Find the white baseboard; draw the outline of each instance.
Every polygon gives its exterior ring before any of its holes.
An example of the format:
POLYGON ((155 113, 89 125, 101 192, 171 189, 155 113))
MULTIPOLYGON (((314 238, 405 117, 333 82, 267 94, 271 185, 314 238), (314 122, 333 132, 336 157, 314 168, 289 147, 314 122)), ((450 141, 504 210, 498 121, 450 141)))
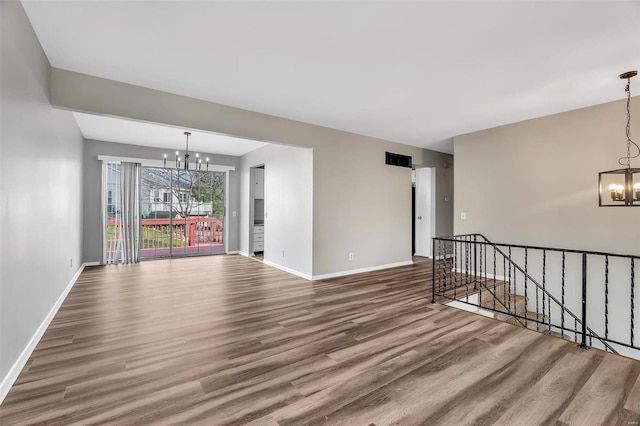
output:
POLYGON ((226 254, 229 255, 233 255, 240 254, 242 253, 238 250, 230 250, 232 251, 227 251, 226 254))
POLYGON ((0 383, 0 404, 1 404, 15 382, 23 368, 53 319, 60 307, 75 284, 78 278, 86 266, 100 265, 98 262, 88 262, 82 264, 65 288, 26 346, 7 374, 0 383))
POLYGON ((309 275, 287 267, 286 267, 264 259, 263 264, 273 267, 292 274, 307 280, 318 280, 338 277, 379 270, 403 266, 412 265, 414 261, 408 261, 370 267, 332 273, 314 276, 309 275))
POLYGON ((311 278, 314 280, 318 280, 338 277, 361 273, 374 271, 391 268, 403 266, 412 265, 414 261, 410 260, 409 261, 397 262, 397 263, 381 265, 351 270, 337 272, 328 274, 316 275, 311 278))
POLYGON ((310 275, 302 273, 296 270, 289 268, 283 266, 267 260, 263 260, 263 264, 273 267, 305 279, 308 280, 312 280, 312 277, 310 275))
POLYGON ((248 254, 250 253, 239 251, 238 250, 238 254, 243 256, 246 257, 252 257, 248 254))

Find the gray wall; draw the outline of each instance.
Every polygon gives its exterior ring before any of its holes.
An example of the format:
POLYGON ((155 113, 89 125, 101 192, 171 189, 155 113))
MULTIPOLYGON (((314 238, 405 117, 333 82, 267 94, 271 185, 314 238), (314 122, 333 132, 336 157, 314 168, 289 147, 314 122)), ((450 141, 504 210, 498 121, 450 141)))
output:
MULTIPOLYGON (((102 250, 101 209, 101 163, 98 159, 98 155, 102 155, 139 158, 162 161, 164 153, 172 154, 170 150, 92 140, 86 140, 84 147, 84 163, 83 186, 84 195, 83 218, 83 258, 85 262, 100 262, 102 250)), ((239 210, 239 174, 238 170, 240 162, 239 157, 204 153, 200 153, 211 158, 210 164, 233 166, 236 167, 236 171, 229 171, 229 200, 228 213, 229 217, 228 242, 227 250, 234 251, 239 249, 238 230, 238 216, 234 217, 231 212, 239 210)))
POLYGON ((264 193, 264 210, 266 214, 264 221, 265 236, 264 257, 265 261, 310 278, 312 274, 313 224, 313 149, 301 148, 272 144, 249 153, 241 157, 240 243, 240 252, 249 254, 252 246, 250 241, 251 235, 250 229, 253 225, 250 218, 253 182, 250 178, 250 168, 264 164, 265 168, 264 193), (284 250, 285 256, 281 256, 284 250))
MULTIPOLYGON (((456 137, 454 141, 456 162, 455 177, 455 230, 457 234, 479 232, 496 241, 633 254, 640 255, 640 208, 626 208, 598 207, 598 172, 620 168, 616 160, 626 153, 626 100, 614 102, 526 121, 456 137), (467 221, 460 220, 461 211, 467 212, 467 221)), ((636 119, 632 119, 631 135, 637 139, 640 135, 640 97, 633 97, 631 107, 636 119)), ((635 159, 635 167, 640 167, 640 159, 635 159)))
POLYGON ((440 170, 443 161, 453 162, 451 156, 391 142, 353 134, 149 89, 54 68, 52 72, 52 101, 54 105, 78 111, 116 116, 222 133, 261 141, 313 148, 313 276, 404 262, 411 259, 411 183, 410 170, 384 165, 384 150, 412 155, 417 164, 437 167, 437 234, 451 234, 451 202, 443 203, 444 196, 453 197, 452 169, 440 170), (355 252, 355 260, 348 261, 348 252, 355 252))
POLYGON ((82 136, 71 113, 52 109, 49 102, 49 78, 50 66, 33 31, 20 3, 16 1, 0 1, 1 50, 2 71, 0 81, 1 116, 0 151, 0 269, 0 382, 4 379, 81 265, 82 147, 82 136))
MULTIPOLYGON (((493 241, 640 255, 640 208, 598 207, 598 172, 620 168, 616 160, 626 153, 626 101, 622 100, 495 128, 456 137, 454 143, 456 163, 455 176, 455 232, 459 234, 480 232, 493 241), (467 220, 460 220, 461 211, 467 212, 467 220)), ((565 269, 559 253, 546 252, 546 270, 542 266, 542 253, 530 250, 528 254, 527 273, 541 283, 546 276, 546 289, 558 299, 564 298, 569 309, 578 315, 581 311, 582 265, 580 255, 567 254, 565 269)), ((630 263, 611 257, 608 265, 609 283, 609 337, 629 342, 630 276, 630 263)), ((604 314, 604 258, 591 256, 588 260, 587 287, 587 309, 588 325, 598 334, 605 335, 604 314)), ((632 122, 631 135, 637 140, 640 133, 640 120, 634 120, 640 110, 640 96, 632 99, 632 122)), ((514 250, 512 256, 521 266, 525 264, 523 250, 514 250)), ((536 297, 529 285, 529 310, 535 310, 536 297)), ((638 353, 618 347, 619 353, 638 357, 638 353)), ((487 249, 487 270, 493 269, 491 252, 487 249)), ((497 274, 504 275, 502 262, 498 255, 497 274)), ((553 317, 557 321, 561 313, 554 303, 553 317)), ((520 275, 518 293, 522 295, 524 278, 520 275)), ((636 277, 640 275, 640 268, 636 261, 636 277)), ((640 307, 636 306, 635 316, 640 315, 640 307)), ((635 159, 635 166, 640 167, 640 159, 635 159)), ((635 334, 639 332, 640 326, 636 325, 635 334)))
POLYGON ((411 169, 385 165, 385 152, 389 151, 411 156, 417 165, 436 167, 436 234, 450 235, 452 231, 453 170, 442 168, 444 161, 453 162, 452 156, 409 146, 347 133, 327 130, 327 135, 314 141, 314 250, 313 275, 316 276, 410 261, 412 257, 411 169), (354 261, 347 258, 350 252, 354 252, 354 261), (449 197, 449 202, 443 202, 445 196, 449 197))

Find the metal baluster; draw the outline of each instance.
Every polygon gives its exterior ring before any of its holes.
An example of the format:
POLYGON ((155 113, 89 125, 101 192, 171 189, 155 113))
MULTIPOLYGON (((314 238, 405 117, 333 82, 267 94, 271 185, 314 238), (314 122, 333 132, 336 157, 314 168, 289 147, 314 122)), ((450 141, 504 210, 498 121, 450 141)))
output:
MULTIPOLYGON (((608 318, 609 288, 609 257, 605 255, 605 339, 608 339, 608 333, 609 329, 608 322, 608 318)), ((608 348, 604 348, 608 351, 608 348)))
MULTIPOLYGON (((514 304, 513 308, 513 312, 514 316, 517 309, 517 300, 515 295, 517 295, 517 271, 515 265, 513 267, 513 292, 512 294, 514 295, 513 300, 514 304)), ((508 311, 512 312, 511 307, 508 311)))
POLYGON ((634 346, 634 328, 635 312, 634 314, 635 306, 635 300, 634 302, 635 296, 635 259, 631 257, 631 335, 631 346, 634 346))
MULTIPOLYGON (((482 278, 482 271, 483 257, 482 246, 480 249, 480 262, 479 264, 480 268, 479 275, 475 277, 476 289, 478 280, 482 278)), ((482 293, 482 289, 483 287, 481 284, 480 289, 480 293, 482 293)), ((481 304, 481 300, 479 300, 479 305, 482 306, 481 304)), ((484 287, 486 288, 486 284, 484 287)))
MULTIPOLYGON (((466 296, 466 300, 468 303, 469 293, 469 278, 468 280, 469 272, 469 254, 468 245, 465 241, 465 261, 466 267, 465 265, 466 270, 465 289, 466 296)), ((465 239, 466 241, 466 236, 465 239)))
POLYGON ((448 247, 447 253, 450 253, 450 257, 445 260, 443 267, 444 285, 442 289, 442 297, 447 289, 447 280, 449 280, 449 285, 451 285, 453 280, 450 274, 454 267, 453 263, 455 256, 455 247, 453 242, 449 241, 449 242, 445 243, 445 247, 448 247))
MULTIPOLYGON (((487 278, 487 260, 486 249, 486 245, 482 245, 481 248, 481 256, 484 260, 484 270, 483 268, 484 274, 484 280, 486 286, 487 278)), ((493 298, 495 304, 495 282, 494 280, 494 285, 493 292, 494 296, 493 298)), ((482 263, 481 261, 481 265, 482 267, 482 263)))
POLYGON ((454 265, 455 257, 455 243, 451 241, 448 243, 451 256, 447 262, 445 262, 443 273, 445 277, 445 284, 442 295, 444 296, 447 289, 453 285, 453 281, 454 277, 453 278, 451 274, 455 267, 454 265), (448 279, 448 284, 446 283, 448 279))
POLYGON ((470 254, 469 241, 469 237, 465 237, 465 277, 467 286, 469 284, 470 268, 470 254))
POLYGON ((582 254, 582 319, 581 342, 580 347, 584 349, 588 348, 586 341, 587 329, 587 255, 584 251, 582 254))
POLYGON ((543 296, 542 294, 543 316, 543 322, 546 316, 548 324, 547 331, 550 331, 551 327, 551 304, 549 299, 549 313, 548 318, 546 312, 545 302, 547 297, 546 286, 546 250, 543 250, 543 275, 542 284, 543 288, 542 290, 543 296))
MULTIPOLYGON (((482 261, 483 257, 482 252, 483 246, 480 246, 480 278, 482 278, 482 261)), ((477 250, 477 244, 473 244, 476 246, 476 252, 477 250)), ((485 280, 486 282, 486 278, 485 276, 485 280)))
POLYGON ((493 247, 493 275, 494 283, 495 283, 497 275, 497 267, 496 260, 497 262, 496 255, 496 249, 497 248, 493 247))
POLYGON ((525 291, 524 297, 525 295, 525 327, 529 326, 528 325, 527 315, 528 293, 528 250, 529 249, 525 248, 525 275, 524 280, 525 278, 524 284, 525 288, 524 293, 525 291))
MULTIPOLYGON (((494 301, 496 297, 497 299, 497 291, 495 290, 496 280, 497 269, 496 266, 496 248, 497 247, 493 246, 493 276, 494 286, 494 290, 496 294, 494 296, 494 301)), ((504 286, 503 284, 503 288, 504 290, 504 286)))
MULTIPOLYGON (((539 315, 539 288, 536 284, 535 288, 536 290, 536 318, 535 316, 536 324, 536 330, 539 331, 540 331, 539 315)), ((544 321, 544 316, 543 319, 544 321)))
POLYGON ((449 261, 445 264, 445 268, 444 272, 447 280, 448 280, 448 284, 445 285, 443 292, 443 297, 445 291, 449 288, 454 285, 455 274, 452 277, 452 274, 455 269, 456 249, 455 242, 451 241, 449 243, 449 247, 451 255, 449 261))
MULTIPOLYGON (((487 284, 487 255, 486 250, 488 246, 484 245, 481 248, 481 261, 481 265, 483 265, 483 273, 484 271, 483 279, 485 288, 490 288, 487 284)), ((495 278, 493 279, 492 298, 493 308, 495 312, 496 306, 496 301, 497 295, 495 283, 495 278)))
POLYGON ((508 301, 507 300, 507 286, 511 284, 507 281, 507 273, 506 268, 507 270, 506 262, 506 258, 503 254, 503 288, 504 302, 508 301))
POLYGON ((561 323, 562 331, 564 334, 565 319, 565 315, 564 311, 565 305, 565 253, 563 250, 562 255, 562 268, 561 272, 562 276, 561 283, 561 323))
MULTIPOLYGON (((511 290, 511 262, 509 262, 509 267, 508 272, 509 278, 508 282, 509 284, 509 290, 507 302, 507 308, 510 313, 511 309, 511 294, 513 294, 511 290)), ((511 261, 512 257, 512 250, 510 246, 509 247, 508 254, 509 254, 509 258, 511 261)), ((514 272, 514 277, 515 275, 515 270, 514 272)), ((515 283, 514 281, 514 285, 515 287, 515 283)), ((515 289, 514 287, 514 291, 515 293, 515 289)))
MULTIPOLYGON (((441 255, 443 257, 440 259, 441 271, 442 278, 441 279, 441 284, 438 290, 444 292, 444 290, 447 286, 447 282, 450 277, 448 271, 452 268, 451 262, 452 256, 447 256, 451 253, 450 248, 450 242, 445 242, 441 241, 441 250, 444 250, 441 255)), ((438 295, 440 296, 444 295, 439 292, 438 295)))
POLYGON ((436 240, 437 239, 433 239, 432 242, 432 298, 431 303, 435 303, 436 295, 436 280, 437 270, 436 272, 437 264, 437 263, 436 240))
POLYGON ((454 280, 453 285, 454 293, 454 297, 455 299, 456 290, 458 283, 458 250, 460 245, 458 240, 456 239, 453 244, 454 244, 454 265, 453 272, 454 280))
MULTIPOLYGON (((493 246, 493 282, 494 286, 496 282, 496 248, 497 247, 493 246)), ((502 288, 504 291, 504 285, 503 283, 502 288)), ((496 297, 498 296, 496 293, 496 297)))
POLYGON ((474 261, 473 259, 474 267, 474 289, 477 290, 477 263, 477 237, 475 234, 473 237, 474 242, 473 247, 474 245, 474 261))

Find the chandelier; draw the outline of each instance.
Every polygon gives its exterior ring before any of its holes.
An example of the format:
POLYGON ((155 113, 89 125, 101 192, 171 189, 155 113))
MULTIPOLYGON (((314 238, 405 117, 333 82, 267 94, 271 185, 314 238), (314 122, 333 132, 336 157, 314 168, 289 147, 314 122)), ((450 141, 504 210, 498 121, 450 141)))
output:
MULTIPOLYGON (((189 153, 189 137, 191 136, 191 132, 185 131, 184 134, 186 137, 186 145, 184 157, 184 162, 183 162, 179 151, 175 151, 175 168, 179 170, 182 166, 185 171, 189 171, 191 167, 189 163, 190 154, 189 153)), ((202 160, 199 156, 199 153, 195 153, 195 160, 193 169, 198 171, 202 170, 202 160)), ((163 163, 165 169, 167 166, 167 155, 166 152, 163 156, 163 163)), ((209 160, 208 156, 205 160, 206 168, 207 172, 209 169, 209 160)))
POLYGON ((626 138, 627 136, 627 150, 626 155, 618 159, 618 163, 625 168, 599 173, 599 206, 640 206, 640 168, 631 168, 631 159, 636 158, 640 156, 640 148, 637 143, 632 140, 630 134, 630 125, 631 121, 630 108, 630 100, 631 98, 630 87, 631 78, 637 75, 637 71, 629 71, 619 75, 620 79, 627 79, 627 84, 625 90, 627 97, 626 107, 627 111, 626 138))

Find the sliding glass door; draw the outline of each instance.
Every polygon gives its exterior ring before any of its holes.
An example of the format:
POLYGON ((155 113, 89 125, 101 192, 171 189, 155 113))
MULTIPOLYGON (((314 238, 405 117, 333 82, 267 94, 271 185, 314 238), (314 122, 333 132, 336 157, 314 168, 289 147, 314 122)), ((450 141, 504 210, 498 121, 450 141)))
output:
MULTIPOLYGON (((224 229, 225 215, 225 186, 226 172, 216 172, 143 167, 141 183, 141 220, 142 228, 140 257, 144 259, 163 257, 171 257, 216 254, 225 253, 224 229)), ((111 237, 118 229, 118 206, 115 200, 119 183, 119 173, 107 173, 106 192, 107 220, 107 250, 115 250, 115 245, 111 237)), ((117 170, 118 166, 114 164, 112 169, 117 170)))

